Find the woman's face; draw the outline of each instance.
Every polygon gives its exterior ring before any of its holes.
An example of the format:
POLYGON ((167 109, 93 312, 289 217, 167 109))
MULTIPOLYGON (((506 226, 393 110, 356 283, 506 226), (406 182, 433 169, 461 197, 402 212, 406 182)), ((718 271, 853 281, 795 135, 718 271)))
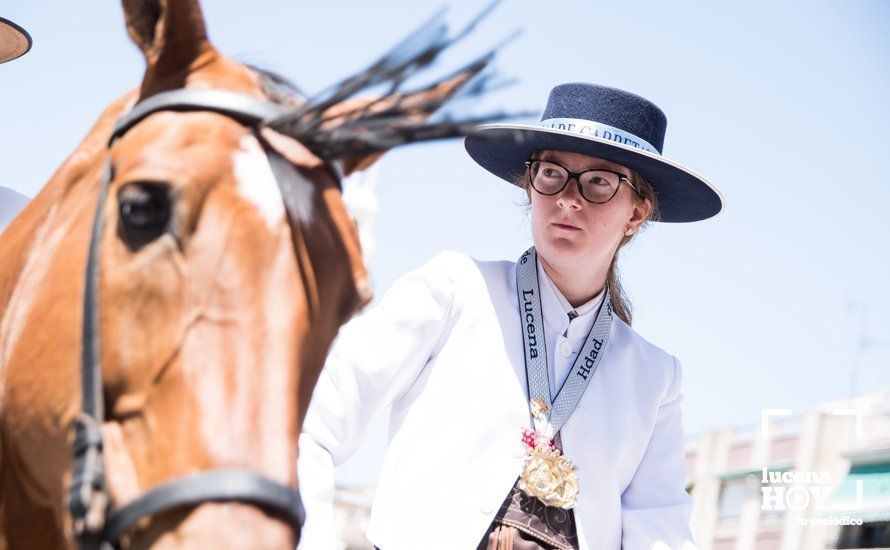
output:
MULTIPOLYGON (((641 201, 627 182, 622 181, 617 192, 610 201, 600 204, 592 203, 580 196, 576 178, 571 177, 564 189, 555 195, 543 195, 529 188, 531 203, 532 235, 537 252, 552 266, 569 268, 582 265, 598 268, 609 264, 622 239, 629 230, 636 231, 645 220, 651 208, 650 200, 641 201)), ((553 161, 576 173, 594 169, 607 169, 630 177, 630 170, 620 165, 598 158, 576 153, 547 150, 534 156, 539 159, 553 161)))

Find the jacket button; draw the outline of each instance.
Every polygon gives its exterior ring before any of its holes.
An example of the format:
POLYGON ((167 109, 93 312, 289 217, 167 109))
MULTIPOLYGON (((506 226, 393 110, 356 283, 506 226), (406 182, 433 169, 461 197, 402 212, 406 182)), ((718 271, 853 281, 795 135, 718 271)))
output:
POLYGON ((567 340, 562 340, 559 345, 559 350, 562 356, 566 358, 570 357, 572 353, 572 347, 571 343, 567 340))

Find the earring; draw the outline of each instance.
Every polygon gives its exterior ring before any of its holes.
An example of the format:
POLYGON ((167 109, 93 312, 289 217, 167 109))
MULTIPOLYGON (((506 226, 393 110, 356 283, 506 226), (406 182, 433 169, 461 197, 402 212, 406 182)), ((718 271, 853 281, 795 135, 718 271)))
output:
POLYGON ((630 228, 626 231, 625 235, 627 236, 631 236, 634 232, 633 228, 630 228))

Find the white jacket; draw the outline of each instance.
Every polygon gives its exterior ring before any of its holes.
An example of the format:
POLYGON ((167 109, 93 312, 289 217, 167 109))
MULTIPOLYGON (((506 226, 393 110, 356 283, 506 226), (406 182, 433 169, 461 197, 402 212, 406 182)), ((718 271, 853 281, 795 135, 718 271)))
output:
MULTIPOLYGON (((299 548, 309 550, 335 548, 332 502, 335 466, 347 459, 362 441, 375 416, 391 406, 389 445, 375 495, 367 538, 383 550, 446 549, 475 549, 523 468, 522 428, 530 426, 514 262, 482 262, 454 252, 443 252, 418 270, 399 279, 376 306, 342 327, 314 393, 299 442, 298 480, 308 515, 299 548)), ((692 501, 684 489, 685 473, 681 404, 681 366, 676 359, 637 334, 615 316, 607 351, 576 409, 561 431, 565 455, 579 468, 580 491, 575 514, 581 548, 638 550, 694 548, 688 524, 692 501)))

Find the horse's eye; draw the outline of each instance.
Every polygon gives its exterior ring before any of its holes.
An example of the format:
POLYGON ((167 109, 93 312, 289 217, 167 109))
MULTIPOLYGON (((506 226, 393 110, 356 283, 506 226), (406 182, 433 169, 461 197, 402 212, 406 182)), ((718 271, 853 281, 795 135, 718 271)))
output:
POLYGON ((170 218, 171 202, 169 186, 158 183, 132 183, 124 186, 118 194, 121 236, 131 249, 138 249, 161 236, 167 229, 170 218))

